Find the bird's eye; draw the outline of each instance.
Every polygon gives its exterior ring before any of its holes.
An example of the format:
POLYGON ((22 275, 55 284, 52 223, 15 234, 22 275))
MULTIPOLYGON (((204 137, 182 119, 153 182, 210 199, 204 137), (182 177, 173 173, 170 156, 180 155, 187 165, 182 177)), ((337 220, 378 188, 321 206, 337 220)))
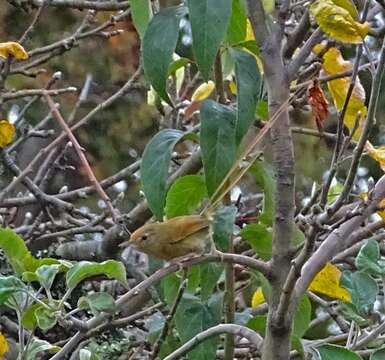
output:
POLYGON ((143 241, 147 240, 148 236, 146 235, 142 235, 141 238, 142 242, 143 241))

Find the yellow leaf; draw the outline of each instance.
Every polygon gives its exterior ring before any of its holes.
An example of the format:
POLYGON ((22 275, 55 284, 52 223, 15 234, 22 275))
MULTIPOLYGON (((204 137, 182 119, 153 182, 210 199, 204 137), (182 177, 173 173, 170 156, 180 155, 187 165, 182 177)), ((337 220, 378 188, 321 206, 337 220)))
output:
MULTIPOLYGON (((335 266, 328 262, 325 267, 317 274, 311 283, 308 289, 309 290, 316 293, 327 296, 333 299, 341 300, 347 302, 351 302, 351 298, 349 292, 345 289, 339 286, 341 274, 340 270, 335 266)), ((265 300, 261 286, 254 293, 252 299, 252 306, 253 308, 265 302, 265 300)))
POLYGON ((215 85, 213 81, 210 80, 206 83, 204 83, 199 86, 194 92, 192 95, 191 100, 194 102, 202 101, 205 99, 210 96, 210 95, 213 91, 215 87, 215 85))
POLYGON ((349 11, 343 7, 339 6, 331 0, 316 0, 310 7, 310 12, 322 30, 331 37, 338 41, 345 43, 354 44, 362 43, 364 38, 368 34, 369 28, 369 24, 366 22, 362 24, 354 20, 354 19, 349 11))
MULTIPOLYGON (((246 34, 244 41, 255 41, 255 39, 251 23, 250 23, 249 19, 247 19, 246 34)), ((262 75, 264 73, 263 66, 261 58, 254 53, 247 49, 248 48, 242 48, 247 52, 248 52, 255 57, 257 64, 259 70, 262 75)))
POLYGON ((237 94, 237 86, 235 81, 233 80, 232 79, 229 83, 229 88, 231 92, 233 95, 237 94))
POLYGON ((354 20, 358 20, 359 16, 358 12, 353 2, 349 0, 332 0, 334 4, 335 4, 338 6, 343 8, 348 11, 354 20))
POLYGON ((382 170, 385 172, 385 146, 374 147, 368 140, 366 143, 366 152, 367 150, 369 156, 373 158, 374 160, 378 162, 382 170))
POLYGON ((340 270, 335 266, 328 262, 325 267, 317 274, 309 286, 309 290, 317 293, 323 295, 325 295, 333 299, 338 299, 346 302, 350 302, 351 298, 349 292, 345 289, 339 286, 341 274, 340 270))
MULTIPOLYGON (((365 105, 365 90, 357 77, 356 81, 351 98, 350 98, 344 119, 344 124, 349 130, 353 130, 356 120, 357 114, 361 113, 361 118, 358 129, 356 131, 353 137, 354 140, 358 140, 362 131, 362 127, 367 113, 367 109, 365 105)), ((337 48, 331 48, 323 55, 323 63, 322 67, 327 75, 332 75, 352 69, 352 65, 349 61, 345 61, 340 52, 337 48)), ((333 99, 334 105, 337 111, 341 111, 343 107, 350 83, 351 77, 346 77, 332 80, 327 83, 329 91, 333 99)), ((316 48, 315 51, 320 50, 316 48)))
POLYGON ((3 359, 4 355, 8 352, 8 343, 6 339, 3 334, 0 333, 0 359, 3 359))
POLYGON ((19 60, 24 60, 28 59, 28 55, 24 48, 18 43, 16 42, 6 42, 4 43, 0 43, 0 57, 7 59, 10 56, 12 56, 19 60))
POLYGON ((15 132, 15 126, 7 121, 8 120, 0 120, 0 148, 3 148, 12 142, 15 132))
POLYGON ((262 289, 260 286, 254 293, 252 299, 252 307, 254 308, 261 304, 262 304, 266 301, 265 300, 262 289))

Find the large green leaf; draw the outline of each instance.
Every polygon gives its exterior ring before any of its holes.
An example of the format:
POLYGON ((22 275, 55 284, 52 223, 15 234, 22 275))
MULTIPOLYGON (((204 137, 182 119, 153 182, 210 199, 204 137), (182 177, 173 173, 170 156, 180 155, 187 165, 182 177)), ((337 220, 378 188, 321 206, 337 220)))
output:
POLYGON ((296 311, 293 324, 293 330, 292 335, 297 338, 299 339, 303 337, 307 330, 309 326, 311 319, 311 303, 308 297, 305 294, 301 300, 301 301, 296 311))
POLYGON ((166 216, 169 219, 178 216, 191 214, 193 211, 200 203, 207 194, 205 182, 202 176, 196 175, 187 175, 176 180, 172 185, 167 193, 165 210, 166 216))
POLYGON ((228 44, 232 45, 243 41, 246 37, 247 19, 246 13, 243 1, 239 0, 232 0, 232 9, 231 16, 227 32, 226 41, 228 44))
POLYGON ((162 220, 163 216, 167 190, 167 178, 172 152, 176 144, 184 138, 184 133, 180 131, 171 129, 164 129, 155 135, 147 145, 144 151, 140 169, 143 188, 149 207, 158 220, 162 220))
POLYGON ((217 210, 214 217, 213 230, 213 237, 215 244, 219 250, 224 251, 228 251, 229 239, 234 233, 234 226, 237 209, 235 206, 226 206, 228 207, 223 207, 217 210))
POLYGON ((122 283, 122 284, 127 285, 126 272, 124 265, 121 262, 113 260, 108 260, 101 263, 92 262, 86 261, 82 261, 75 264, 66 274, 66 284, 69 289, 73 289, 82 281, 87 278, 98 275, 104 275, 110 278, 115 279, 122 283))
POLYGON ((248 224, 242 229, 240 234, 242 238, 248 242, 256 253, 264 260, 270 260, 272 253, 272 229, 261 222, 257 224, 248 224))
POLYGON ((205 79, 208 80, 211 69, 214 62, 217 51, 226 34, 231 14, 231 9, 232 5, 231 0, 188 0, 189 16, 192 28, 193 46, 193 50, 198 67, 205 79))
POLYGON ((152 16, 151 0, 130 0, 130 11, 134 25, 141 38, 143 38, 149 22, 152 16))
POLYGON ((378 286, 375 280, 369 275, 365 273, 359 271, 353 272, 347 271, 343 271, 340 281, 340 285, 348 290, 351 296, 352 302, 356 307, 360 313, 366 313, 373 305, 376 299, 378 292, 378 286))
POLYGON ((362 358, 357 354, 347 349, 340 346, 327 344, 322 346, 317 349, 320 356, 320 360, 362 360, 362 358))
POLYGON ((385 266, 384 262, 380 258, 380 252, 378 243, 374 240, 367 240, 361 248, 355 260, 355 264, 358 270, 365 272, 372 275, 381 275, 385 273, 385 266))
POLYGON ((57 318, 55 314, 51 309, 47 309, 46 307, 42 306, 40 306, 35 309, 34 313, 38 327, 43 330, 43 331, 48 330, 55 326, 57 322, 57 318))
POLYGON ((211 196, 220 184, 225 176, 232 166, 236 158, 237 149, 235 139, 235 126, 236 114, 231 108, 217 103, 211 100, 205 100, 202 105, 200 113, 201 117, 201 137, 200 141, 201 145, 202 157, 208 194, 211 196))
POLYGON ((46 290, 50 289, 57 274, 59 273, 61 265, 57 264, 54 264, 50 265, 43 265, 39 267, 36 271, 37 278, 40 283, 46 290))
POLYGON ((176 47, 179 31, 179 25, 181 17, 185 15, 186 11, 185 7, 169 7, 158 12, 151 20, 144 35, 142 44, 143 54, 143 63, 145 75, 161 98, 171 104, 171 101, 166 90, 166 83, 168 76, 168 72, 169 66, 172 61, 172 56, 176 47))
POLYGON ((33 272, 40 266, 46 264, 46 265, 53 264, 61 264, 61 261, 51 258, 38 259, 34 258, 26 246, 23 239, 16 234, 12 229, 6 228, 0 228, 0 247, 4 252, 5 256, 11 265, 15 273, 19 276, 26 271, 33 272))
POLYGON ((237 110, 236 133, 236 141, 239 145, 250 126, 254 122, 258 95, 260 88, 262 79, 258 70, 256 61, 254 56, 244 51, 236 49, 231 49, 230 52, 235 61, 235 72, 237 87, 237 110))
POLYGON ((200 265, 200 276, 201 298, 203 300, 207 300, 217 285, 218 280, 221 276, 224 270, 224 266, 219 263, 209 263, 200 265))
MULTIPOLYGON (((175 323, 182 343, 185 343, 197 334, 207 329, 220 323, 222 304, 222 296, 218 295, 215 295, 211 297, 207 303, 203 303, 196 297, 183 298, 178 308, 175 318, 175 323)), ((211 360, 215 358, 215 355, 219 338, 215 337, 205 341, 194 348, 188 355, 188 359, 193 360, 211 360)))

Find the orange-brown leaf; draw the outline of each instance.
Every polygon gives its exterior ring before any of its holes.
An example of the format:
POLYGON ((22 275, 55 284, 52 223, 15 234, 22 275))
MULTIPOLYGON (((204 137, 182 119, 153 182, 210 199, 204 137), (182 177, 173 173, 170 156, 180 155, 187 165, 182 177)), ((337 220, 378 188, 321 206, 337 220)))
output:
POLYGON ((323 127, 323 123, 326 119, 329 113, 328 108, 329 103, 326 98, 324 93, 317 80, 314 80, 312 84, 308 87, 308 100, 312 110, 315 120, 317 126, 319 131, 322 131, 323 127))

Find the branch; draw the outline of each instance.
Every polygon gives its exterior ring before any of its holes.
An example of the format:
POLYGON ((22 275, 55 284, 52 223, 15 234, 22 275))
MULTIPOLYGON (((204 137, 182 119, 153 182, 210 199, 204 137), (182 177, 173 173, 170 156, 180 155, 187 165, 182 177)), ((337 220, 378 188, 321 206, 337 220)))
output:
POLYGON ((163 359, 166 360, 174 360, 180 358, 202 342, 212 337, 225 333, 243 337, 248 339, 250 343, 250 347, 256 348, 260 348, 262 344, 262 339, 259 334, 252 330, 246 327, 240 325, 230 324, 220 324, 204 331, 198 334, 191 339, 178 349, 163 359))
MULTIPOLYGON (((129 5, 129 1, 120 1, 122 2, 111 0, 113 1, 99 1, 77 0, 50 0, 49 3, 50 6, 61 8, 71 8, 81 10, 89 9, 94 10, 101 11, 105 11, 126 10, 129 5)), ((29 5, 33 7, 39 7, 43 5, 45 0, 21 0, 23 5, 29 5)))
POLYGON ((314 277, 325 265, 329 261, 337 254, 349 247, 354 239, 354 235, 352 235, 361 225, 364 220, 366 220, 369 215, 376 211, 379 203, 385 196, 385 174, 377 183, 369 202, 363 210, 361 214, 350 219, 335 230, 325 239, 317 250, 313 254, 303 267, 301 271, 301 275, 296 283, 294 295, 294 299, 291 303, 291 307, 295 306, 308 287, 314 277))

